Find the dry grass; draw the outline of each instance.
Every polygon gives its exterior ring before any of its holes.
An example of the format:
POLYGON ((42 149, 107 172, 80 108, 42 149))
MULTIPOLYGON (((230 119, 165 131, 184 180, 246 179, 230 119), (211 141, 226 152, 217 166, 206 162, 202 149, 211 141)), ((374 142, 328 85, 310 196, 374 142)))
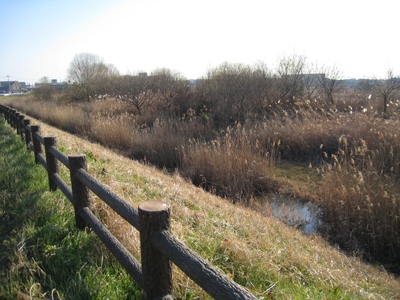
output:
POLYGON ((60 106, 60 103, 56 101, 52 102, 41 102, 33 100, 27 97, 18 99, 18 101, 13 101, 9 104, 28 115, 46 121, 47 123, 72 133, 76 133, 80 132, 83 136, 90 128, 90 121, 87 115, 83 111, 72 106, 64 105, 60 106))
POLYGON ((118 117, 107 117, 93 118, 90 124, 91 126, 90 131, 88 134, 89 139, 93 141, 98 142, 103 145, 116 149, 128 149, 132 147, 133 142, 135 135, 135 129, 134 122, 130 116, 126 114, 118 117))
POLYGON ((132 142, 130 150, 129 157, 146 162, 161 168, 166 168, 169 170, 173 170, 179 166, 181 159, 181 150, 184 145, 188 143, 189 139, 184 132, 188 129, 183 126, 179 128, 175 122, 156 119, 151 128, 147 127, 139 128, 135 131, 135 138, 132 142))
POLYGON ((388 127, 399 125, 396 121, 392 121, 386 126, 381 126, 381 130, 388 130, 383 132, 375 132, 375 129, 369 134, 367 140, 350 141, 344 135, 340 139, 340 149, 337 155, 333 155, 333 164, 321 168, 324 174, 323 186, 321 190, 319 205, 323 208, 325 221, 329 226, 323 232, 333 241, 339 244, 345 249, 356 253, 370 261, 378 260, 392 270, 399 273, 400 229, 400 188, 398 184, 399 174, 399 156, 400 144, 388 127))
MULTIPOLYGON (((168 202, 172 208, 172 230, 174 235, 195 251, 220 268, 229 276, 252 291, 255 295, 280 299, 287 299, 296 296, 302 298, 321 298, 324 293, 337 293, 338 298, 379 299, 394 299, 400 295, 400 281, 394 277, 357 259, 349 257, 331 247, 319 236, 306 236, 274 219, 266 217, 252 210, 233 205, 198 188, 182 179, 179 175, 169 176, 155 169, 120 156, 100 146, 66 133, 44 124, 40 124, 43 135, 57 136, 59 146, 71 155, 81 152, 89 153, 89 172, 107 185, 115 192, 135 206, 146 200, 160 200, 168 202)), ((138 233, 94 197, 93 206, 113 233, 129 248, 136 257, 140 257, 138 246, 139 242, 138 233)), ((179 299, 192 298, 194 294, 201 299, 208 297, 182 273, 174 268, 174 293, 179 299)))
POLYGON ((190 144, 186 146, 180 167, 180 172, 185 178, 189 178, 195 185, 203 187, 204 189, 224 198, 228 198, 234 202, 239 201, 243 201, 247 202, 251 197, 267 192, 277 192, 279 184, 274 177, 271 166, 274 162, 274 158, 264 149, 257 149, 258 146, 253 146, 251 142, 250 137, 244 129, 243 131, 240 125, 233 129, 228 127, 224 135, 209 142, 203 142, 192 140, 190 144), (261 156, 258 152, 262 152, 261 156))
POLYGON ((111 148, 124 150, 131 157, 161 168, 166 167, 170 172, 178 168, 181 175, 197 185, 233 201, 248 200, 262 192, 271 191, 293 194, 303 199, 316 201, 324 211, 325 220, 331 222, 331 228, 324 231, 328 238, 347 250, 369 259, 377 258, 381 263, 399 265, 398 256, 400 252, 399 237, 399 193, 396 187, 400 172, 400 143, 398 137, 399 120, 394 119, 386 120, 376 117, 377 113, 361 110, 353 111, 350 105, 340 107, 340 113, 330 107, 322 106, 316 101, 297 101, 292 110, 287 111, 277 108, 277 112, 265 119, 231 127, 219 132, 213 132, 212 124, 190 111, 180 120, 155 119, 150 125, 137 126, 135 117, 123 103, 110 99, 104 99, 75 106, 75 110, 59 103, 43 104, 43 109, 38 110, 38 103, 21 99, 12 103, 14 107, 36 113, 43 112, 52 117, 51 122, 62 124, 71 132, 77 132, 111 148), (326 165, 325 170, 335 164, 335 168, 328 172, 324 172, 324 179, 310 188, 308 182, 290 186, 276 176, 275 163, 281 159, 295 160, 318 167, 326 165), (357 180, 360 173, 366 183, 361 187, 357 180), (365 203, 366 199, 374 203, 368 207, 365 203), (71 130, 71 125, 78 125, 71 130))

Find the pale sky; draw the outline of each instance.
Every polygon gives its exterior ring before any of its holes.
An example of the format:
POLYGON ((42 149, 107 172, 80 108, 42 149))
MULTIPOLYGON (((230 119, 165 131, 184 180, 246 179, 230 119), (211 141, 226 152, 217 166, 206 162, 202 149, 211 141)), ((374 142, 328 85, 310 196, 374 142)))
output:
POLYGON ((195 79, 204 76, 208 70, 224 62, 252 64, 261 61, 273 69, 281 57, 295 54, 306 56, 309 63, 338 67, 346 78, 362 78, 383 77, 388 69, 392 68, 398 75, 400 71, 400 53, 398 4, 393 0, 368 1, 350 0, 323 1, 309 0, 248 0, 244 1, 206 0, 201 1, 179 0, 67 0, 0 0, 0 81, 6 81, 9 74, 10 79, 32 83, 45 76, 51 79, 66 80, 68 67, 75 54, 86 52, 98 55, 106 63, 112 64, 123 74, 140 71, 149 72, 157 68, 165 67, 179 72, 188 79, 195 79))

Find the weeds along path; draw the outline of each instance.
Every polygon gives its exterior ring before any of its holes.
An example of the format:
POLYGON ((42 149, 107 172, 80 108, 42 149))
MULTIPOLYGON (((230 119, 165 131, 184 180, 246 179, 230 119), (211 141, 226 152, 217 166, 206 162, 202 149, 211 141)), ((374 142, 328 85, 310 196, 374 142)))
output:
MULTIPOLYGON (((32 124, 39 125, 43 136, 57 136, 58 148, 67 154, 86 153, 91 174, 136 207, 140 202, 148 200, 162 200, 168 202, 172 209, 171 229, 174 235, 189 247, 257 296, 278 299, 300 298, 327 299, 394 299, 400 295, 400 281, 394 277, 354 258, 348 257, 330 246, 319 236, 306 236, 276 220, 242 207, 233 205, 222 199, 209 194, 187 182, 176 174, 171 176, 151 167, 145 166, 121 156, 103 147, 72 135, 32 119, 32 124)), ((82 277, 83 271, 100 269, 114 262, 90 234, 79 233, 73 229, 73 213, 62 196, 48 193, 44 170, 38 171, 42 177, 34 184, 41 188, 39 194, 57 198, 42 202, 42 209, 49 211, 51 223, 41 224, 37 230, 56 237, 58 242, 45 238, 39 243, 33 237, 35 230, 27 228, 24 232, 12 234, 8 255, 14 259, 7 265, 16 267, 20 260, 14 253, 26 257, 25 262, 33 264, 26 267, 24 283, 19 286, 17 277, 13 277, 14 290, 18 290, 27 295, 40 284, 42 294, 51 292, 53 287, 59 294, 66 293, 65 285, 84 288, 88 281, 88 277, 82 277), (65 279, 66 284, 59 288, 44 263, 60 257, 65 262, 79 260, 84 266, 81 271, 74 269, 81 279, 65 279), (84 256, 85 249, 89 249, 97 255, 84 256), (65 210, 60 217, 56 217, 61 206, 65 210), (29 270, 36 270, 32 275, 29 270)), ((93 208, 112 232, 139 259, 139 235, 130 227, 93 196, 93 208)), ((179 299, 209 298, 179 271, 174 268, 174 295, 179 299)), ((113 267, 118 276, 109 275, 111 286, 114 278, 120 276, 120 289, 134 294, 134 289, 118 268, 113 267)), ((25 156, 16 164, 21 164, 26 158, 30 165, 28 169, 37 169, 32 156, 25 153, 23 144, 19 143, 19 151, 25 156)), ((108 284, 100 279, 94 280, 98 294, 92 299, 101 299, 99 290, 108 284)), ((30 215, 41 221, 40 214, 21 209, 28 215, 23 224, 31 222, 30 215)), ((66 268, 57 259, 52 265, 57 273, 66 268)), ((15 135, 9 131, 1 134, 2 143, 15 135)), ((2 278, 9 278, 11 266, 2 271, 2 278)), ((7 168, 5 159, 1 158, 1 168, 7 168)), ((24 191, 35 191, 35 187, 28 186, 24 191)), ((85 292, 96 293, 91 285, 85 292)), ((3 197, 1 203, 8 203, 8 197, 3 197)), ((120 297, 111 295, 109 299, 116 299, 120 297)), ((1 121, 0 127, 8 126, 1 121)))

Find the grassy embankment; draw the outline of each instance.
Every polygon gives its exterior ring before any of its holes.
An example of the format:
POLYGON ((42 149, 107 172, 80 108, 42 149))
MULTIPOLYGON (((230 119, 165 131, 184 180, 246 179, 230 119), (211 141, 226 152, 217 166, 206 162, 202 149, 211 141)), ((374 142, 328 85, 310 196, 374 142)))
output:
MULTIPOLYGON (((57 136, 60 149, 69 154, 86 152, 89 159, 89 172, 108 185, 118 194, 135 205, 146 200, 164 200, 172 205, 172 229, 174 234, 192 249, 258 296, 267 298, 272 296, 277 299, 366 299, 397 298, 400 292, 400 283, 396 278, 355 258, 348 257, 331 247, 319 236, 305 236, 298 231, 252 210, 232 205, 227 201, 206 193, 183 180, 179 175, 172 176, 122 157, 98 145, 93 144, 41 123, 43 135, 57 136)), ((37 298, 48 298, 59 293, 63 298, 76 297, 97 299, 107 294, 112 298, 131 293, 133 289, 123 271, 116 265, 91 234, 74 231, 73 226, 73 214, 68 202, 59 192, 52 194, 47 191, 46 177, 43 168, 34 165, 32 156, 27 154, 22 143, 2 124, 2 179, 2 219, 9 218, 2 232, 7 250, 6 255, 2 257, 2 285, 7 300, 19 295, 20 299, 29 298, 30 293, 37 293, 37 298), (105 273, 99 279, 92 278, 93 274, 99 275, 105 273), (122 294, 113 296, 117 291, 122 294), (89 254, 84 249, 91 249, 89 254)), ((139 258, 138 234, 94 197, 93 207, 114 234, 139 258)), ((179 299, 206 298, 203 292, 182 274, 174 269, 174 295, 179 299)))
POLYGON ((125 298, 129 295, 138 294, 137 289, 129 277, 112 257, 106 251, 94 234, 87 232, 80 232, 75 229, 73 207, 60 191, 51 194, 48 190, 47 175, 44 168, 40 165, 35 165, 32 154, 27 151, 19 136, 16 136, 2 118, 0 122, 0 170, 0 227, 1 245, 0 268, 0 299, 101 299, 105 297, 116 299, 125 298))

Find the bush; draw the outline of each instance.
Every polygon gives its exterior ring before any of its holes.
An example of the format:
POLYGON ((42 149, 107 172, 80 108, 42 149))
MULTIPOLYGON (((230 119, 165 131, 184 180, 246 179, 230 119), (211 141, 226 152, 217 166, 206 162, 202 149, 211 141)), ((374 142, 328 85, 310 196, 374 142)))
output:
POLYGON ((34 88, 32 93, 35 99, 45 101, 49 101, 53 99, 53 97, 57 92, 55 88, 50 84, 43 83, 40 87, 38 87, 34 88))

